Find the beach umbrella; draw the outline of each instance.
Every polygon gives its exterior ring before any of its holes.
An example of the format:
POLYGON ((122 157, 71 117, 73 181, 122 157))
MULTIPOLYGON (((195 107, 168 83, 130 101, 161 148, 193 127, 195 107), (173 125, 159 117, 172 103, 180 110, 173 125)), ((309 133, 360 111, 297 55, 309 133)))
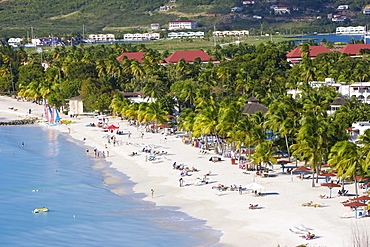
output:
POLYGON ((325 183, 320 185, 323 186, 328 187, 330 191, 330 195, 329 198, 331 198, 332 192, 332 188, 337 187, 341 187, 341 186, 335 183, 329 182, 331 183, 325 183))
POLYGON ((298 168, 297 168, 292 171, 298 171, 302 172, 311 170, 312 169, 303 166, 298 168))
POLYGON ((369 181, 370 179, 369 177, 363 177, 358 175, 355 177, 356 181, 369 181))
POLYGON ((365 195, 363 196, 357 197, 349 200, 354 201, 362 201, 363 203, 367 203, 365 202, 370 200, 370 196, 365 195))
POLYGON ((110 130, 114 129, 118 129, 120 128, 114 125, 111 125, 107 127, 104 129, 109 129, 110 130))
POLYGON ((323 174, 319 174, 319 176, 323 176, 326 177, 326 182, 329 182, 329 177, 337 176, 335 174, 331 173, 321 173, 323 174))
POLYGON ((357 218, 357 209, 358 207, 367 206, 367 204, 355 201, 356 202, 352 202, 345 204, 344 205, 344 206, 354 208, 355 212, 355 218, 357 218))
POLYGON ((277 163, 281 165, 282 171, 283 174, 284 172, 285 164, 290 163, 292 163, 286 160, 279 160, 277 163))
POLYGON ((348 127, 350 128, 346 128, 346 130, 352 130, 356 128, 354 127, 348 127))
POLYGON ((246 189, 248 190, 252 190, 254 191, 258 190, 259 191, 265 188, 265 187, 261 185, 254 182, 253 183, 249 183, 251 184, 246 185, 246 189))
POLYGON ((295 172, 300 172, 301 174, 301 179, 303 179, 303 175, 305 171, 308 171, 312 169, 306 167, 302 166, 302 167, 297 168, 292 171, 295 172))
POLYGON ((251 154, 257 152, 253 150, 248 150, 241 153, 244 154, 251 154))
POLYGON ((162 128, 166 128, 171 126, 167 124, 166 124, 162 124, 157 127, 162 128))

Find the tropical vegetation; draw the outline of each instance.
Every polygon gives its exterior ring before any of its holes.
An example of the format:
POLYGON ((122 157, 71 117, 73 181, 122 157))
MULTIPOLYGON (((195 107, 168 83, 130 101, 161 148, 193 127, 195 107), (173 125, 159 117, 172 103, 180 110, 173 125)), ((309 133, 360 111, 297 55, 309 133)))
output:
MULTIPOLYGON (((68 97, 81 96, 84 100, 84 105, 87 111, 106 111, 110 109, 113 113, 138 122, 144 125, 153 124, 156 130, 159 125, 168 123, 172 114, 178 116, 179 127, 197 138, 202 138, 207 144, 210 137, 216 145, 216 152, 227 150, 254 149, 254 162, 258 165, 276 162, 273 156, 275 150, 286 151, 298 159, 305 161, 317 175, 325 163, 336 164, 335 168, 343 179, 356 179, 356 175, 366 175, 369 162, 369 136, 362 137, 364 148, 347 143, 348 135, 346 129, 355 121, 367 121, 370 106, 353 98, 347 99, 346 104, 332 115, 327 114, 331 104, 339 95, 334 88, 327 86, 311 89, 309 82, 330 77, 346 83, 369 80, 370 63, 368 57, 352 58, 347 55, 336 52, 321 54, 314 60, 308 59, 306 45, 302 46, 303 60, 300 65, 290 66, 284 55, 297 46, 293 42, 269 43, 256 45, 242 44, 211 48, 206 52, 221 62, 218 66, 210 62, 204 64, 197 60, 193 63, 188 63, 181 59, 177 64, 160 65, 162 60, 169 55, 169 51, 161 52, 148 48, 144 45, 119 44, 91 46, 56 47, 52 52, 28 55, 22 48, 14 50, 4 43, 0 48, 0 90, 34 100, 38 102, 45 100, 58 107, 64 106, 68 97), (269 107, 267 114, 258 111, 252 114, 242 113, 242 108, 251 96, 258 98, 262 105, 269 107), (155 100, 145 103, 133 103, 124 97, 124 92, 136 92, 141 90, 144 96, 155 100), (116 58, 124 52, 142 52, 146 52, 142 63, 125 58, 119 63, 116 58), (287 90, 296 88, 302 90, 301 97, 293 98, 287 94, 287 90)), ((313 187, 317 181, 317 177, 312 182, 313 187)))

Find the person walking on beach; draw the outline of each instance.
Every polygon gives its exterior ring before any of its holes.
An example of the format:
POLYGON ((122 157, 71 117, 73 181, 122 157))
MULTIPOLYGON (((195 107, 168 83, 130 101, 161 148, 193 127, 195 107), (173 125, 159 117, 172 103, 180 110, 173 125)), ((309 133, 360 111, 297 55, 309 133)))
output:
POLYGON ((131 133, 132 132, 128 131, 128 136, 129 140, 131 137, 131 133))
POLYGON ((152 199, 154 196, 154 189, 152 187, 151 192, 152 199))
POLYGON ((238 190, 240 195, 242 195, 242 187, 243 186, 239 185, 238 190))
POLYGON ((144 134, 145 133, 141 132, 141 139, 143 139, 144 134))
POLYGON ((183 179, 182 176, 179 180, 180 187, 183 187, 183 179))

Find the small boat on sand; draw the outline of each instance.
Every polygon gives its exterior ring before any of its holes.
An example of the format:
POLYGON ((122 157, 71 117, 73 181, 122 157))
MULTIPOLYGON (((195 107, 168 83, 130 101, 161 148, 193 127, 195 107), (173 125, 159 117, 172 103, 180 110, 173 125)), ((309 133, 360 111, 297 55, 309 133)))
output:
POLYGON ((44 207, 40 209, 35 209, 31 212, 36 213, 43 212, 47 212, 50 210, 46 207, 44 207))

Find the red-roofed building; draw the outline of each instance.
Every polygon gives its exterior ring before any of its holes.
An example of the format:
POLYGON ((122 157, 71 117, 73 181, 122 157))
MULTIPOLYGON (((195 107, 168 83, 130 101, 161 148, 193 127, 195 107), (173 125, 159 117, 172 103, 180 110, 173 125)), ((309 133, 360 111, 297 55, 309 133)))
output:
POLYGON ((200 58, 202 63, 206 63, 211 60, 212 61, 215 63, 216 63, 215 59, 208 55, 208 54, 201 50, 192 50, 190 51, 177 51, 165 59, 165 63, 176 63, 182 59, 189 63, 193 63, 195 59, 199 57, 200 58))
POLYGON ((361 49, 370 49, 370 44, 349 44, 342 49, 338 51, 342 53, 346 53, 348 54, 352 57, 360 57, 357 55, 361 49))
MULTIPOLYGON (((301 54, 304 53, 300 51, 301 47, 301 45, 290 52, 286 55, 287 59, 287 61, 292 63, 295 64, 299 64, 302 59, 301 54)), ((323 46, 309 46, 310 52, 310 56, 311 58, 315 58, 319 53, 325 53, 332 52, 331 50, 323 46)))
POLYGON ((127 57, 127 59, 135 59, 140 63, 144 62, 143 61, 143 57, 146 52, 133 52, 129 53, 124 53, 118 57, 117 58, 118 61, 121 62, 122 62, 124 57, 127 57))

